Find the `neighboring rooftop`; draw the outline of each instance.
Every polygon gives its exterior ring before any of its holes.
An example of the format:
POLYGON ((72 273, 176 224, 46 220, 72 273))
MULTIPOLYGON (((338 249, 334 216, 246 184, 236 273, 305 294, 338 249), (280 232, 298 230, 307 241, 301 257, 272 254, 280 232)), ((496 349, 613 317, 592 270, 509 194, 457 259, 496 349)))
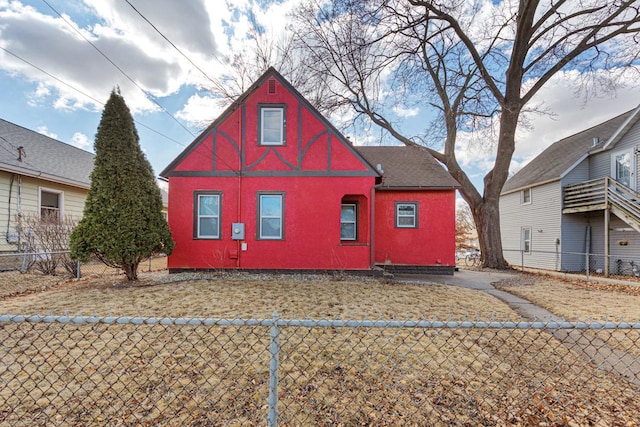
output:
POLYGON ((584 155, 593 149, 600 149, 614 133, 633 113, 634 109, 590 128, 560 140, 551 145, 526 165, 505 183, 502 192, 504 193, 552 180, 557 179, 580 159, 584 155), (599 138, 600 143, 594 147, 594 138, 599 138))
POLYGON ((0 169, 14 173, 35 177, 59 183, 85 188, 90 188, 90 176, 94 162, 94 154, 7 121, 0 118, 0 169))
POLYGON ((355 146, 354 148, 374 167, 380 165, 383 172, 382 182, 377 188, 438 189, 445 189, 458 188, 459 185, 436 159, 425 150, 418 147, 398 146, 355 146))

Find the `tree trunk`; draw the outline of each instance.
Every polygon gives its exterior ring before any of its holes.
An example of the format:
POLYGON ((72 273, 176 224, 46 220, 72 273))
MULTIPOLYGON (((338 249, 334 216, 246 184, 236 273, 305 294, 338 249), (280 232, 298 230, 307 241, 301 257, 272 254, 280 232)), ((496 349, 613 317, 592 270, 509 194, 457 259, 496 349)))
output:
POLYGON ((483 267, 499 269, 506 269, 509 267, 503 255, 503 251, 501 239, 499 208, 499 199, 493 199, 491 200, 486 200, 477 206, 471 207, 476 225, 480 247, 483 267))
POLYGON ((134 263, 130 264, 124 263, 122 267, 129 281, 134 281, 138 280, 137 273, 138 263, 134 263))

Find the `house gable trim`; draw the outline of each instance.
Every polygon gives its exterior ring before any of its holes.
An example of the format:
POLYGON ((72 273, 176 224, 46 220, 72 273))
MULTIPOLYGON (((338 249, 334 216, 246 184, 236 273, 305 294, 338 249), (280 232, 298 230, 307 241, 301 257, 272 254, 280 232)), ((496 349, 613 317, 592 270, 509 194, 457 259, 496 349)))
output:
POLYGON ((613 147, 630 129, 638 120, 640 117, 640 105, 638 105, 630 116, 625 121, 612 135, 599 151, 604 151, 613 147))
MULTIPOLYGON (((160 177, 167 178, 176 174, 175 168, 193 152, 208 136, 212 132, 232 114, 236 109, 241 108, 242 122, 242 134, 241 136, 242 146, 245 147, 245 142, 246 129, 244 129, 246 121, 246 110, 244 101, 256 90, 260 87, 270 78, 274 78, 297 99, 299 112, 301 111, 303 104, 306 109, 322 123, 326 126, 330 135, 334 135, 341 144, 354 156, 375 176, 380 176, 376 170, 347 140, 317 109, 313 106, 279 73, 271 66, 261 77, 256 80, 252 86, 248 89, 235 101, 176 158, 160 173, 160 177)), ((245 166, 244 150, 241 150, 242 165, 245 166)), ((299 141, 298 146, 302 145, 300 132, 298 132, 299 141)), ((301 117, 298 124, 301 125, 301 117)), ((329 152, 331 148, 329 144, 329 152)))
POLYGON ((240 172, 227 170, 227 171, 219 170, 221 171, 174 171, 167 175, 167 177, 235 177, 239 176, 248 177, 375 177, 375 175, 369 171, 343 171, 339 170, 329 171, 320 170, 304 171, 297 170, 285 171, 244 171, 240 172))

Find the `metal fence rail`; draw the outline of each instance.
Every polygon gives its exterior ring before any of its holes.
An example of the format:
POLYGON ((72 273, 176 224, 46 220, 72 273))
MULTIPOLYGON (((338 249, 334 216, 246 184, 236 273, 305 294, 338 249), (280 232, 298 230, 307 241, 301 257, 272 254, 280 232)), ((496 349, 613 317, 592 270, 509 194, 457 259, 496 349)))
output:
MULTIPOLYGON (((49 275, 67 276, 74 278, 78 278, 90 275, 97 276, 106 276, 124 274, 121 270, 107 266, 96 259, 90 259, 85 262, 73 260, 70 255, 70 251, 64 251, 42 252, 32 252, 0 253, 0 271, 10 271, 15 270, 23 272, 38 272, 49 275)), ((166 255, 158 255, 149 258, 140 263, 138 270, 140 272, 146 272, 166 269, 166 255)))
POLYGON ((0 426, 62 425, 223 425, 318 426, 341 425, 428 425, 432 426, 513 425, 633 425, 640 417, 640 323, 536 322, 495 322, 327 320, 267 319, 148 318, 81 316, 0 316, 0 426))

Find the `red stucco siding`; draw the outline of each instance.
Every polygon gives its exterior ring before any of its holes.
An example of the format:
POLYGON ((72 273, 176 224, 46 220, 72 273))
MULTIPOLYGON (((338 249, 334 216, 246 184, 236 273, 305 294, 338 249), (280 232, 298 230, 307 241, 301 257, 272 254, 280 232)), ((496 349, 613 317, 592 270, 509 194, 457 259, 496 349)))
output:
POLYGON ((375 195, 375 264, 451 266, 455 266, 455 190, 445 191, 378 191, 375 195), (418 202, 418 228, 396 228, 395 207, 395 202, 418 202))
POLYGON ((171 177, 169 186, 169 211, 170 225, 176 244, 173 254, 169 258, 169 269, 191 268, 204 269, 239 268, 246 269, 305 269, 346 270, 369 269, 371 265, 370 246, 370 216, 366 206, 369 202, 370 192, 374 177, 325 177, 321 179, 310 177, 239 178, 203 177, 171 177), (221 228, 221 240, 194 239, 194 207, 193 192, 200 190, 222 191, 221 228), (258 240, 257 235, 257 196, 258 191, 276 191, 285 193, 284 222, 284 240, 258 240), (345 194, 360 194, 364 205, 359 218, 359 241, 352 243, 340 242, 340 212, 341 200, 345 194), (246 252, 241 250, 241 242, 231 239, 232 225, 236 222, 245 223, 246 252))

